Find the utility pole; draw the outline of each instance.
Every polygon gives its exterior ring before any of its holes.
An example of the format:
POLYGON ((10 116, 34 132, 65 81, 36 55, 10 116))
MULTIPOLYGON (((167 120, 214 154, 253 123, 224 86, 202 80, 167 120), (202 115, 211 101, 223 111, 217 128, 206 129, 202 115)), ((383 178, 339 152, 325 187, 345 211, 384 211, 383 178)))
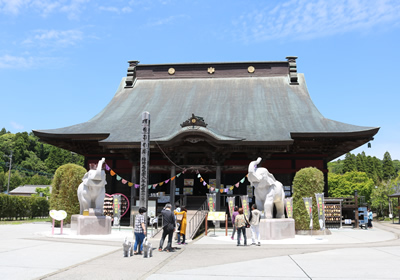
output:
POLYGON ((7 195, 9 195, 10 178, 11 174, 12 157, 12 150, 10 154, 8 157, 10 158, 9 167, 8 182, 7 191, 7 195))

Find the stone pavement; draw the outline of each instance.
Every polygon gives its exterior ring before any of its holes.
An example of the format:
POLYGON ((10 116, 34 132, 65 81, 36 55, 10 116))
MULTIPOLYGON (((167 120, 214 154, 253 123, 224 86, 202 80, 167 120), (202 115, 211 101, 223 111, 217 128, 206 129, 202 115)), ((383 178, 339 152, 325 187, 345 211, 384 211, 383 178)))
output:
MULTIPOLYGON (((51 223, 43 223, 12 225, 0 225, 0 279, 178 279, 243 279, 400 279, 398 267, 400 260, 400 224, 374 222, 374 229, 365 230, 345 228, 332 231, 332 235, 297 236, 292 239, 273 241, 262 241, 261 246, 236 246, 236 241, 225 235, 225 231, 210 231, 208 236, 204 236, 195 240, 190 240, 188 245, 175 245, 178 249, 172 253, 153 251, 153 258, 147 259, 137 256, 126 258, 122 257, 122 243, 126 236, 132 242, 132 229, 113 229, 111 236, 79 236, 71 234, 67 228, 61 236, 59 228, 55 229, 55 234, 51 236, 51 223)), ((159 238, 151 240, 153 247, 158 247, 159 238)))

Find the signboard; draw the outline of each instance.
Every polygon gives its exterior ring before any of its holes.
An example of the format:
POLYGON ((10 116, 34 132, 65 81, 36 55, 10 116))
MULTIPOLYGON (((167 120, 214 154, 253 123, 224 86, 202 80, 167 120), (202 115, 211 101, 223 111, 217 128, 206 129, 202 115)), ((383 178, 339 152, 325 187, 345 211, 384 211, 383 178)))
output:
POLYGON ((305 202, 305 207, 308 213, 309 213, 310 223, 310 229, 313 229, 313 225, 312 210, 312 197, 305 197, 307 198, 303 198, 304 204, 305 202))
POLYGON ((248 218, 249 218, 250 213, 249 204, 249 200, 248 195, 242 195, 241 198, 242 206, 244 215, 248 218))
POLYGON ((227 197, 228 207, 230 216, 232 219, 232 215, 234 211, 235 198, 234 196, 232 197, 227 197))
POLYGON ((285 198, 284 202, 285 202, 286 213, 287 213, 288 218, 293 218, 293 198, 291 197, 289 198, 285 198))
POLYGON ((113 224, 114 226, 118 226, 120 225, 121 209, 121 195, 114 195, 113 198, 113 224))
POLYGON ((226 213, 224 212, 209 212, 208 215, 207 220, 216 221, 225 221, 226 217, 226 213))
POLYGON ((324 198, 324 193, 317 193, 315 194, 316 198, 318 212, 318 216, 320 228, 322 230, 326 229, 325 228, 325 215, 324 198))
POLYGON ((184 186, 192 186, 190 187, 194 186, 194 179, 184 179, 184 186))
POLYGON ((210 213, 211 212, 214 212, 216 209, 215 205, 216 201, 216 194, 214 193, 208 193, 207 196, 207 200, 209 208, 210 213))
POLYGON ((191 187, 186 187, 184 188, 183 189, 183 194, 186 195, 193 195, 193 188, 191 187))

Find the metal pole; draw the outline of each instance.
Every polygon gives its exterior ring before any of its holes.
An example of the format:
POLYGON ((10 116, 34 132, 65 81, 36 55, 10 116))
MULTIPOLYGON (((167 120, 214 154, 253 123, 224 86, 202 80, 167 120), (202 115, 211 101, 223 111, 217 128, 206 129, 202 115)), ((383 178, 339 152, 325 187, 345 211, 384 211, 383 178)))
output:
POLYGON ((11 173, 12 157, 12 150, 9 156, 10 160, 9 167, 8 182, 7 191, 7 195, 9 195, 9 193, 10 179, 11 173))
MULTIPOLYGON (((142 112, 142 131, 141 150, 140 173, 140 186, 139 203, 139 207, 143 207, 148 208, 148 182, 149 172, 150 150, 149 144, 150 134, 150 112, 142 112)), ((147 211, 145 214, 146 237, 147 235, 147 211)))

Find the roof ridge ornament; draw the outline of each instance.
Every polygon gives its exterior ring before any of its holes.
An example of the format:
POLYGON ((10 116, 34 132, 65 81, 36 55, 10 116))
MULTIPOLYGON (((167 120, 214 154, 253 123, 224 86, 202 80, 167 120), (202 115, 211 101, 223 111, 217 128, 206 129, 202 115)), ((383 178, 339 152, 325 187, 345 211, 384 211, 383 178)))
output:
POLYGON ((193 126, 198 126, 207 127, 208 124, 206 123, 205 122, 203 117, 197 116, 195 116, 192 112, 192 117, 191 117, 187 120, 181 124, 181 127, 193 126))
POLYGON ((298 80, 297 72, 297 68, 296 59, 299 57, 295 56, 287 56, 286 59, 288 60, 289 66, 289 71, 290 85, 299 85, 298 80))
POLYGON ((128 61, 129 65, 127 72, 127 77, 125 83, 125 88, 133 88, 133 84, 136 78, 136 66, 141 62, 137 61, 128 61))

